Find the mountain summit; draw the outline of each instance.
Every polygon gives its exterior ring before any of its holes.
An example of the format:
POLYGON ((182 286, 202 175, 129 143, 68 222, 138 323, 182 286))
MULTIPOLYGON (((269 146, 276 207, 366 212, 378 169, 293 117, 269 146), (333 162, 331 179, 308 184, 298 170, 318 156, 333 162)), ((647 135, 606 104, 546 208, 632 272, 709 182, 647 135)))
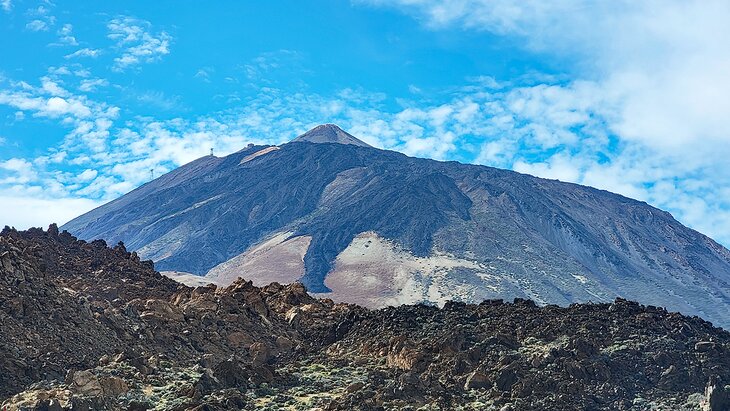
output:
POLYGON ((326 143, 331 143, 346 144, 364 147, 372 147, 348 133, 335 124, 322 124, 312 129, 292 140, 292 142, 326 143))
POLYGON ((163 271, 178 273, 180 278, 228 285, 240 276, 257 284, 302 282, 308 290, 333 299, 374 307, 425 302, 443 304, 449 300, 473 302, 497 298, 529 298, 541 304, 611 301, 617 296, 698 316, 730 328, 730 252, 711 239, 678 223, 670 214, 641 202, 598 189, 481 166, 414 158, 395 152, 371 148, 333 125, 323 125, 281 146, 253 146, 224 157, 198 159, 70 222, 63 227, 84 240, 102 238, 113 244, 121 241, 163 271))

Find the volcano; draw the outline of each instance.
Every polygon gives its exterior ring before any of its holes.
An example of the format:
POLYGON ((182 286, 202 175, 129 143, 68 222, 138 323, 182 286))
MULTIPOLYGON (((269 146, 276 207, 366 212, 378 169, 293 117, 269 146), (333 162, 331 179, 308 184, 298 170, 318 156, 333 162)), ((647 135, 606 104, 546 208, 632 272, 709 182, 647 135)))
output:
POLYGON ((316 295, 372 307, 417 303, 476 302, 492 298, 528 298, 540 304, 566 305, 576 302, 605 302, 620 297, 700 316, 728 329, 730 325, 730 251, 704 235, 680 224, 667 212, 629 198, 598 189, 483 166, 422 159, 372 147, 336 126, 326 123, 281 146, 253 146, 224 157, 205 156, 160 177, 111 202, 77 218, 62 227, 83 240, 104 239, 111 244, 122 240, 128 249, 154 261, 156 267, 179 280, 226 285, 241 276, 257 284, 301 282, 316 295))

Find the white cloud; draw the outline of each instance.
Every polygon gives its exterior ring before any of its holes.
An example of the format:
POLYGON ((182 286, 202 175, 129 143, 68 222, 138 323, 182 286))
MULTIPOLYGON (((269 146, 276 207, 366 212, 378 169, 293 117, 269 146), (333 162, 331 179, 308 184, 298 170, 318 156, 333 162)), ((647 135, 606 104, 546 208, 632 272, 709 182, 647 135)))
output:
POLYGON ((41 86, 36 87, 24 82, 15 83, 13 88, 0 91, 0 105, 6 105, 19 110, 15 116, 19 121, 26 117, 24 112, 29 112, 34 117, 57 119, 60 125, 70 129, 61 146, 65 150, 83 147, 98 152, 105 149, 112 122, 118 115, 119 109, 106 103, 93 101, 82 95, 75 95, 63 88, 56 82, 47 77, 40 78, 41 86))
POLYGON ((73 73, 68 69, 69 68, 64 66, 58 67, 52 66, 48 68, 49 75, 50 74, 58 76, 66 75, 70 75, 73 73))
POLYGON ((68 96, 69 92, 63 89, 59 84, 48 77, 41 77, 41 87, 44 92, 53 96, 68 96))
POLYGON ((76 39, 73 35, 73 26, 70 24, 64 24, 58 32, 59 38, 59 43, 66 45, 75 46, 79 44, 76 39))
POLYGON ((170 111, 183 108, 183 106, 181 97, 177 95, 169 96, 162 92, 149 90, 137 95, 137 100, 145 105, 157 108, 164 111, 170 111))
POLYGON ((551 55, 570 67, 559 78, 537 77, 525 84, 492 82, 492 90, 485 84, 465 87, 464 91, 478 95, 481 90, 491 96, 481 103, 477 127, 471 126, 480 140, 478 160, 488 164, 509 167, 543 176, 592 185, 644 200, 673 212, 686 223, 730 245, 730 197, 724 195, 730 186, 730 178, 725 165, 730 153, 730 59, 730 43, 723 40, 730 37, 730 3, 721 0, 689 1, 669 0, 593 2, 589 4, 576 0, 514 2, 505 0, 363 0, 366 4, 397 8, 411 15, 433 30, 461 29, 491 32, 520 42, 526 50, 551 55))
POLYGON ((606 116, 612 130, 622 138, 636 140, 645 144, 680 151, 701 141, 705 144, 727 143, 730 139, 730 84, 726 73, 730 70, 730 43, 721 40, 730 37, 730 3, 718 0, 684 2, 679 0, 634 2, 622 1, 593 3, 589 6, 579 0, 564 0, 552 2, 529 0, 517 3, 504 0, 403 0, 391 2, 371 0, 370 4, 398 7, 416 16, 432 28, 445 28, 455 26, 520 38, 527 49, 550 53, 575 62, 572 75, 585 78, 585 83, 603 98, 590 108, 606 116))
POLYGON ((212 68, 205 67, 207 68, 202 68, 198 70, 194 76, 194 78, 197 78, 204 82, 209 83, 211 82, 210 77, 210 72, 214 71, 213 70, 212 68))
POLYGON ((105 79, 85 79, 80 82, 78 89, 83 92, 90 92, 94 90, 99 87, 105 87, 109 85, 109 82, 105 79))
POLYGON ((39 19, 35 19, 27 23, 26 26, 27 29, 33 31, 46 31, 49 29, 48 24, 44 21, 39 19))
POLYGON ((66 59, 68 59, 80 57, 88 57, 95 58, 99 55, 101 54, 101 50, 95 49, 85 48, 83 48, 65 56, 66 59))
POLYGON ((79 118, 84 118, 91 115, 91 110, 78 100, 69 100, 59 97, 52 97, 47 100, 45 112, 49 113, 52 117, 70 114, 79 118))
POLYGON ((0 225, 12 226, 18 229, 26 229, 32 227, 46 227, 52 223, 63 224, 76 217, 101 205, 101 202, 82 198, 48 198, 29 196, 20 196, 16 193, 8 193, 0 191, 0 213, 1 218, 0 225))
POLYGON ((0 6, 5 12, 9 12, 12 10, 13 6, 12 1, 10 0, 0 0, 0 6))
POLYGON ((77 68, 75 68, 73 74, 79 77, 85 78, 90 76, 91 74, 89 70, 85 68, 81 67, 77 65, 77 68))
POLYGON ((96 178, 98 174, 98 171, 93 169, 86 169, 81 173, 77 176, 76 180, 80 182, 85 182, 90 181, 96 178))
POLYGON ((172 37, 164 31, 153 33, 150 32, 151 24, 147 21, 142 20, 129 17, 120 17, 112 20, 108 23, 107 27, 109 31, 108 37, 116 42, 117 47, 122 50, 122 55, 114 59, 114 64, 112 69, 116 71, 123 71, 124 69, 144 63, 151 63, 159 60, 165 55, 169 54, 169 49, 172 37))
POLYGON ((0 162, 0 170, 4 171, 5 176, 3 177, 0 173, 0 184, 25 184, 37 179, 37 174, 33 167, 33 164, 24 159, 12 158, 11 159, 0 162))
MULTIPOLYGON (((55 25, 55 16, 50 15, 50 10, 42 5, 36 8, 28 10, 27 15, 34 19, 26 24, 26 29, 33 31, 45 31, 49 30, 51 26, 55 25)), ((3 3, 3 8, 5 8, 5 3, 3 3)), ((12 6, 12 4, 8 2, 9 5, 12 6)))

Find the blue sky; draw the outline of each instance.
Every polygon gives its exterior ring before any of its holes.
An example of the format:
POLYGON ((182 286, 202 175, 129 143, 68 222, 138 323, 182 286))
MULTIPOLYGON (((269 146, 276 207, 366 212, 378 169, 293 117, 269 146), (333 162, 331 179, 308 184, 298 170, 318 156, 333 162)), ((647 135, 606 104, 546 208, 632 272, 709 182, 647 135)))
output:
POLYGON ((205 154, 214 146, 217 156, 233 152, 250 142, 273 144, 285 142, 318 123, 335 122, 372 145, 422 157, 483 164, 598 187, 636 198, 672 212, 677 219, 725 244, 730 244, 730 104, 730 4, 722 1, 518 1, 489 0, 223 1, 207 4, 190 1, 68 2, 0 0, 0 207, 1 223, 20 227, 62 223, 149 180, 151 169, 156 176, 205 154))

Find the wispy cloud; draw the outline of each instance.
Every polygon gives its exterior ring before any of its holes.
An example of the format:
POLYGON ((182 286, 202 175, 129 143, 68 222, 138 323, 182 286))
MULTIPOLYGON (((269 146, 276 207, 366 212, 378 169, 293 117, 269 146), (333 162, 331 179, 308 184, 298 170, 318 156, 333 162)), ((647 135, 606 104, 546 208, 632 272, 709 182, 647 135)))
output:
POLYGON ((209 83, 211 82, 210 77, 212 72, 214 72, 214 69, 209 67, 204 67, 206 68, 200 68, 193 77, 199 79, 204 82, 209 83))
POLYGON ((26 24, 26 29, 33 31, 47 31, 49 28, 48 24, 44 21, 42 20, 36 19, 31 21, 26 24))
POLYGON ((81 81, 79 87, 78 86, 79 91, 86 92, 90 92, 95 90, 100 87, 104 87, 109 85, 109 82, 105 79, 100 79, 85 79, 81 81))
POLYGON ((71 128, 64 141, 63 147, 72 147, 80 144, 94 152, 103 151, 105 142, 112 119, 118 116, 119 108, 102 102, 93 101, 84 95, 78 95, 70 92, 64 88, 56 81, 48 77, 41 77, 39 87, 23 82, 14 83, 8 88, 0 90, 0 105, 6 105, 18 110, 22 113, 28 113, 35 117, 58 119, 63 126, 71 128))
POLYGON ((5 12, 9 12, 12 11, 13 5, 11 0, 0 0, 0 6, 5 12))
POLYGON ((61 45, 65 45, 74 46, 79 45, 76 39, 73 35, 73 26, 70 24, 64 24, 58 32, 59 40, 58 40, 61 45))
POLYGON ((301 64, 302 56, 298 51, 282 49, 275 51, 262 53, 246 64, 242 66, 244 72, 249 80, 267 80, 267 75, 274 71, 285 67, 288 68, 296 67, 297 69, 304 70, 301 64))
POLYGON ((153 33, 150 31, 151 25, 148 21, 127 17, 120 17, 112 20, 108 23, 107 27, 109 31, 108 37, 116 42, 116 46, 122 51, 122 55, 114 59, 113 71, 123 71, 127 68, 135 66, 144 63, 151 63, 159 60, 165 55, 169 54, 169 49, 172 38, 169 34, 164 31, 153 33))
POLYGON ((89 57, 94 58, 100 55, 102 50, 96 49, 87 48, 83 48, 76 51, 65 56, 66 59, 69 59, 81 57, 89 57))
MULTIPOLYGON (((33 19, 26 24, 26 29, 33 31, 46 31, 50 29, 50 27, 54 25, 56 20, 55 16, 51 15, 48 8, 42 5, 36 8, 28 10, 27 15, 33 19)), ((3 9, 5 5, 3 2, 3 9)), ((13 5, 9 3, 11 7, 13 5)))
POLYGON ((137 101, 147 106, 156 108, 160 110, 167 111, 179 110, 184 109, 184 105, 182 102, 182 98, 178 95, 168 95, 160 91, 155 91, 149 90, 136 95, 137 101))

